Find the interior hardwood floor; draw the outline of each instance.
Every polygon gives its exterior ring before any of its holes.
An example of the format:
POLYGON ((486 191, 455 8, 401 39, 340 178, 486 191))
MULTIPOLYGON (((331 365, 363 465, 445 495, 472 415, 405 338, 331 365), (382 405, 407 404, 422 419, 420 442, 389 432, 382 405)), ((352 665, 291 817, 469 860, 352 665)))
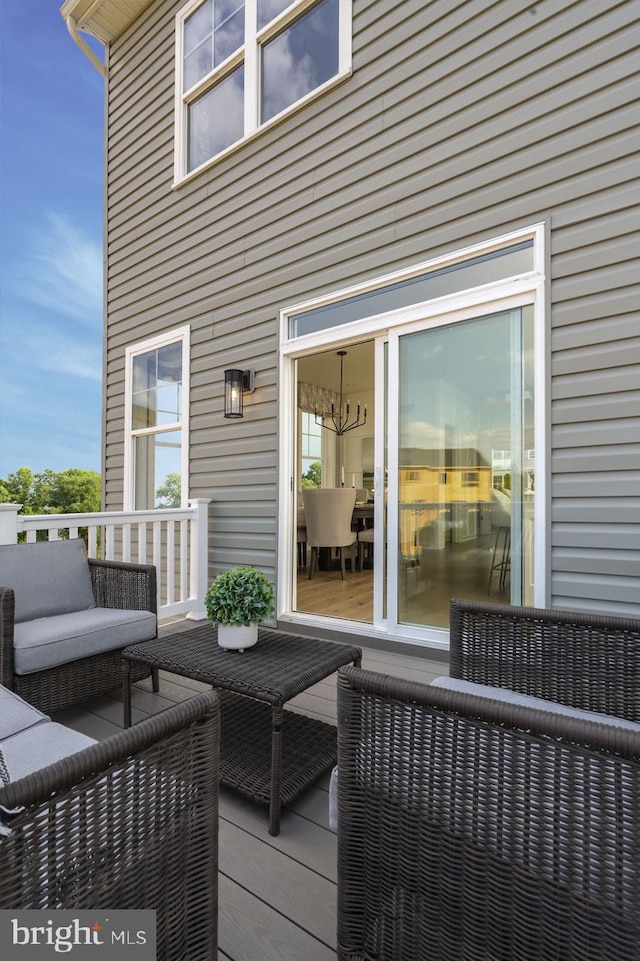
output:
POLYGON ((369 569, 352 572, 347 564, 345 579, 342 581, 340 570, 325 571, 321 570, 316 571, 312 579, 308 580, 308 568, 299 568, 297 578, 297 611, 315 613, 340 618, 344 618, 371 623, 373 619, 373 571, 369 569))
MULTIPOLYGON (((400 622, 448 628, 450 597, 456 597, 510 603, 510 583, 508 575, 501 587, 498 571, 494 573, 489 584, 489 576, 494 555, 495 535, 486 535, 463 543, 448 543, 444 550, 424 550, 418 558, 417 565, 406 570, 403 588, 405 598, 400 607, 400 622)), ((296 611, 371 623, 373 618, 373 569, 352 570, 347 562, 345 579, 342 581, 340 570, 316 570, 312 579, 308 580, 308 567, 298 566, 296 611)))

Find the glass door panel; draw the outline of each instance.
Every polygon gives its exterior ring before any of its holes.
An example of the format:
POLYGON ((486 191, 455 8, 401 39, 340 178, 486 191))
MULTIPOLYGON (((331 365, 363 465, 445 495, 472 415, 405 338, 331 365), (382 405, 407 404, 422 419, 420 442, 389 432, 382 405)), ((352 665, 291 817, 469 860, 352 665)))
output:
POLYGON ((377 404, 375 386, 375 343, 371 340, 307 354, 296 361, 296 394, 297 408, 295 526, 296 543, 294 576, 295 584, 293 608, 296 612, 330 618, 372 623, 374 618, 374 545, 370 540, 358 545, 357 534, 372 527, 376 508, 375 432, 377 404), (354 488, 355 501, 348 530, 343 532, 346 577, 342 578, 341 545, 326 539, 335 526, 328 514, 323 531, 315 530, 316 543, 311 545, 303 503, 303 490, 354 488), (311 570, 311 548, 317 546, 317 561, 311 570))
POLYGON ((390 596, 397 595, 397 624, 448 628, 449 601, 452 596, 485 598, 512 603, 531 603, 533 595, 533 494, 535 479, 535 445, 533 431, 533 309, 527 307, 404 334, 398 337, 398 439, 396 488, 397 500, 397 580, 390 596))

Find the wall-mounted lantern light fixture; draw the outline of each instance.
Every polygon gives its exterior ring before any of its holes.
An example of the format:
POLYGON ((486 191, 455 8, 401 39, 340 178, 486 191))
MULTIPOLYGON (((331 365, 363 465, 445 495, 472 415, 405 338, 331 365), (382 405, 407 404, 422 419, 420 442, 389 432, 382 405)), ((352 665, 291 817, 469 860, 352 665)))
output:
POLYGON ((254 374, 253 370, 229 369, 224 371, 225 383, 225 391, 224 414, 224 418, 243 418, 243 392, 252 392, 254 389, 254 374))

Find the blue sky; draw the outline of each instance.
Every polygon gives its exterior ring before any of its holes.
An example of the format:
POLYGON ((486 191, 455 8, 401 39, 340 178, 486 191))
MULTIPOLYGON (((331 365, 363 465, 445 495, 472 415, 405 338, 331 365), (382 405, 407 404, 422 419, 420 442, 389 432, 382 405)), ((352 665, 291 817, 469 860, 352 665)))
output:
POLYGON ((70 467, 100 470, 102 303, 103 138, 104 80, 71 39, 58 10, 63 0, 0 0, 0 478, 25 465, 36 472, 49 468, 57 472, 70 467))

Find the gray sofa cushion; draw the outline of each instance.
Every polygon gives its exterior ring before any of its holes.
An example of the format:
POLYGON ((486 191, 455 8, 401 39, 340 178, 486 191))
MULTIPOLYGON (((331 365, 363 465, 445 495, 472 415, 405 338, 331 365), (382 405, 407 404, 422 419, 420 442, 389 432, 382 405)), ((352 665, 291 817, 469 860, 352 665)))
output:
POLYGON ((16 674, 26 674, 43 670, 81 658, 125 647, 139 641, 152 639, 156 634, 156 615, 150 612, 99 608, 26 621, 14 626, 14 669, 16 674))
POLYGON ((6 687, 0 686, 0 756, 4 762, 9 781, 14 781, 71 754, 77 753, 89 745, 95 743, 94 739, 51 721, 49 717, 32 706, 6 687))
POLYGON ((433 686, 444 688, 462 693, 504 702, 510 704, 539 710, 580 720, 586 720, 632 731, 640 732, 640 724, 615 716, 575 708, 534 696, 526 695, 504 688, 484 685, 455 678, 443 676, 435 679, 431 682, 433 686))
POLYGON ((50 718, 34 707, 29 704, 8 688, 0 686, 0 741, 27 728, 49 722, 50 718))
POLYGON ((88 609, 95 607, 95 601, 84 543, 81 539, 23 544, 0 545, 0 587, 13 588, 15 595, 15 623, 88 609))
POLYGON ((31 727, 3 740, 0 744, 10 780, 15 781, 69 755, 74 754, 95 743, 94 739, 57 723, 51 721, 31 727))

